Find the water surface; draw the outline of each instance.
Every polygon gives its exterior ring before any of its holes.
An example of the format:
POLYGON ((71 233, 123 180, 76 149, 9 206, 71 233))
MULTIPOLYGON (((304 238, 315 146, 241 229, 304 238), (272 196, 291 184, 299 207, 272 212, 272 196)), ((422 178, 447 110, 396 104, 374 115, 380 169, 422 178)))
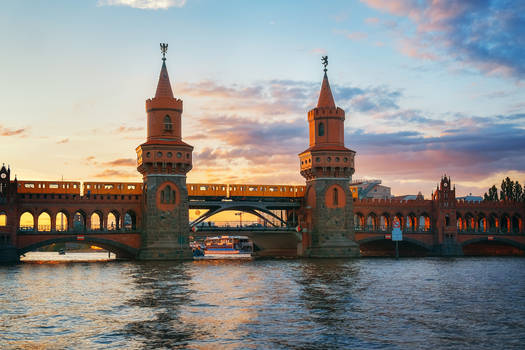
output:
POLYGON ((425 258, 421 259, 286 260, 163 262, 108 262, 44 264, 23 264, 0 268, 0 343, 3 348, 95 349, 120 348, 132 349, 185 348, 196 349, 227 348, 320 349, 335 348, 374 349, 523 349, 525 345, 525 258, 465 258, 459 259, 425 258))

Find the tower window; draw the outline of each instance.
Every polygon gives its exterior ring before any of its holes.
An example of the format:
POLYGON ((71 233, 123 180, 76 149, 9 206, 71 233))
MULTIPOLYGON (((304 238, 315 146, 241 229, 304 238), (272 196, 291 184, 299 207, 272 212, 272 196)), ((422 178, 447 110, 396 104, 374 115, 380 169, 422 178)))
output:
POLYGON ((318 130, 318 136, 324 136, 325 131, 324 128, 324 123, 320 122, 322 123, 319 123, 318 130))
POLYGON ((175 202, 175 194, 176 196, 175 190, 172 189, 171 186, 168 185, 162 190, 160 195, 161 197, 161 203, 170 204, 174 204, 175 202))
POLYGON ((338 206, 338 192, 337 188, 334 188, 333 191, 333 204, 334 206, 338 206))
POLYGON ((172 131, 172 123, 171 119, 169 115, 166 115, 164 118, 164 130, 167 131, 172 131))

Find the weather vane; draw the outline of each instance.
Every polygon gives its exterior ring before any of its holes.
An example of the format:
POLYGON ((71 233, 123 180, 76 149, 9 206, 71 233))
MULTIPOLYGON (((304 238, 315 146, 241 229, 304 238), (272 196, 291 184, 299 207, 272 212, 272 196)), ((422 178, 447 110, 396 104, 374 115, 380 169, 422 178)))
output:
POLYGON ((163 56, 162 60, 166 61, 166 57, 165 56, 168 48, 168 44, 166 43, 160 43, 160 46, 161 52, 163 55, 163 56))
POLYGON ((322 60, 322 65, 324 66, 324 70, 325 74, 327 72, 327 68, 326 68, 328 64, 328 56, 322 56, 321 62, 322 60))

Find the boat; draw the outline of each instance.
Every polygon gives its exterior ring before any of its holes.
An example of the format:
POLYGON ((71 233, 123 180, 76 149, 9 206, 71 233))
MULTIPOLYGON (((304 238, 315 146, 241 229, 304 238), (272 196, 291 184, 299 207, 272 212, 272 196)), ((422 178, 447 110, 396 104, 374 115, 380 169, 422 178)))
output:
POLYGON ((215 237, 209 237, 204 240, 204 258, 227 259, 252 258, 253 248, 253 242, 246 236, 217 236, 215 237))
POLYGON ((59 255, 65 255, 66 254, 65 249, 61 249, 58 251, 59 255))

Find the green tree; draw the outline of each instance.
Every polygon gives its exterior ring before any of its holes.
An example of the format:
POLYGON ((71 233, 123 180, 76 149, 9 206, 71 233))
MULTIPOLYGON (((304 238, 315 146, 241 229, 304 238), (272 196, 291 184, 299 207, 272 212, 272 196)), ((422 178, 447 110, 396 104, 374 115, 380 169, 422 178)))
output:
POLYGON ((516 181, 514 184, 513 199, 514 201, 518 201, 516 202, 522 201, 523 195, 523 189, 519 181, 516 181))
POLYGON ((484 195, 484 200, 487 201, 498 201, 498 191, 495 185, 493 185, 488 191, 488 195, 486 192, 484 195))
POLYGON ((502 181, 501 185, 500 198, 502 200, 512 200, 514 189, 514 182, 508 177, 507 177, 503 180, 502 181))

